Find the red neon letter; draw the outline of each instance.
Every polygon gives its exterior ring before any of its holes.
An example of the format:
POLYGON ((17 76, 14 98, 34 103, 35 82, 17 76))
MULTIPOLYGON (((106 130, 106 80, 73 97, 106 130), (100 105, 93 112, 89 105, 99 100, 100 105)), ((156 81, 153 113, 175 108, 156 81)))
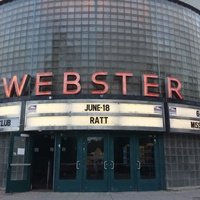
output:
POLYGON ((81 90, 80 79, 80 75, 76 72, 66 72, 64 73, 63 88, 63 94, 78 94, 81 90), (76 87, 76 89, 70 89, 69 91, 68 86, 72 86, 72 85, 76 87), (70 76, 72 77, 76 77, 75 78, 74 80, 68 80, 70 76))
POLYGON ((35 88, 36 86, 35 92, 36 96, 43 95, 50 95, 53 93, 50 91, 40 91, 41 87, 46 86, 51 86, 52 84, 52 82, 50 81, 41 81, 41 78, 46 77, 52 77, 53 75, 53 73, 51 72, 48 72, 44 73, 37 73, 36 76, 36 84, 35 88))
POLYGON ((173 98, 173 93, 177 98, 182 99, 183 99, 183 97, 181 93, 182 84, 181 83, 179 80, 173 77, 167 77, 167 97, 169 98, 173 98), (172 84, 173 86, 173 82, 176 86, 173 87, 172 84))
POLYGON ((127 95, 127 77, 131 77, 134 75, 132 73, 120 72, 118 73, 117 73, 114 75, 122 77, 122 91, 123 95, 127 95))
POLYGON ((158 79, 158 76, 153 74, 144 74, 143 77, 143 94, 144 96, 155 97, 159 97, 159 94, 158 93, 150 92, 149 93, 149 88, 158 88, 159 84, 158 86, 158 83, 150 83, 149 84, 148 79, 156 79, 154 80, 158 79))
POLYGON ((26 74, 24 74, 20 85, 18 82, 17 77, 16 75, 12 77, 12 80, 11 78, 10 82, 8 86, 6 78, 3 78, 3 84, 6 97, 8 97, 8 98, 14 95, 15 92, 17 96, 21 96, 25 91, 25 89, 29 79, 29 76, 26 74))
POLYGON ((92 94, 106 94, 108 92, 108 88, 109 88, 107 83, 105 81, 101 81, 96 79, 98 75, 99 76, 107 76, 108 73, 106 72, 95 72, 97 73, 93 73, 92 76, 92 82, 97 85, 100 85, 104 87, 104 89, 100 90, 94 90, 93 89, 92 94))

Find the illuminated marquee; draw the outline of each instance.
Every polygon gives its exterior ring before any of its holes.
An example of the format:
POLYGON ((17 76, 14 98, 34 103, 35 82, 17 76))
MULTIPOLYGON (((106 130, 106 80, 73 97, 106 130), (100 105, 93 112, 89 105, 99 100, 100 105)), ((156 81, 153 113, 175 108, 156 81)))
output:
POLYGON ((164 131, 165 127, 164 122, 164 113, 163 104, 159 102, 155 102, 151 103, 150 102, 132 101, 126 101, 118 100, 120 101, 106 100, 49 100, 45 101, 30 101, 26 103, 25 126, 25 130, 56 130, 89 129, 97 129, 140 130, 149 130, 149 129, 157 131, 164 131))
POLYGON ((15 131, 19 131, 20 125, 21 106, 21 102, 13 102, 11 103, 6 103, 0 104, 0 132, 15 131))
MULTIPOLYGON (((12 95, 20 96, 24 96, 27 92, 27 87, 29 82, 32 81, 31 78, 27 73, 22 78, 20 83, 18 83, 18 78, 16 75, 12 77, 9 82, 4 76, 3 81, 4 91, 7 98, 14 96, 12 95)), ((81 93, 82 88, 81 85, 81 77, 79 73, 75 72, 65 72, 62 77, 63 81, 63 85, 62 90, 63 95, 75 95, 81 93)), ((54 74, 51 72, 46 72, 44 73, 37 73, 35 80, 35 95, 37 96, 52 95, 51 88, 53 84, 53 78, 54 74)), ((158 92, 160 87, 159 83, 159 79, 158 75, 152 74, 144 74, 142 77, 142 86, 143 96, 154 97, 159 97, 162 95, 158 92)), ((98 87, 98 89, 91 90, 91 94, 100 95, 109 93, 109 85, 106 79, 108 72, 96 72, 91 75, 91 83, 94 87, 98 87)), ((165 86, 166 91, 165 92, 167 98, 171 98, 175 97, 179 99, 183 99, 181 92, 182 85, 180 81, 173 77, 166 77, 165 86)), ((133 73, 125 72, 118 72, 113 75, 120 78, 119 84, 121 84, 121 91, 122 95, 128 95, 127 87, 127 83, 128 79, 133 78, 133 73)))
POLYGON ((200 131, 200 107, 186 105, 176 104, 169 104, 168 106, 169 112, 170 128, 171 132, 188 132, 199 133, 200 131))

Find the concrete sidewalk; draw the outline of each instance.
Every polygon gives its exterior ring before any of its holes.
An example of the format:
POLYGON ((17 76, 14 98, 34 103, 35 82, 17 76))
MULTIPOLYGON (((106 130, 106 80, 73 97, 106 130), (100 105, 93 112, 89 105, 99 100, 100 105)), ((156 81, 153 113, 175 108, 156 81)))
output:
POLYGON ((105 193, 68 193, 48 192, 39 192, 39 191, 22 193, 6 194, 2 191, 0 191, 0 200, 200 200, 200 189, 195 189, 191 190, 171 191, 146 192, 123 192, 111 193, 113 192, 105 193))

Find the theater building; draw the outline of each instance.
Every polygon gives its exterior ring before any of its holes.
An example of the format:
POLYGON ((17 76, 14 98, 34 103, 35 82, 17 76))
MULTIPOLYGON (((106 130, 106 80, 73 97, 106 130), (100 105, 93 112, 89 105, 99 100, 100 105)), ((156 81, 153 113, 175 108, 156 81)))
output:
POLYGON ((130 191, 163 190, 180 187, 200 187, 200 181, 200 11, 200 5, 199 1, 157 0, 0 0, 0 187, 4 188, 6 192, 18 192, 43 189, 63 192, 130 191))

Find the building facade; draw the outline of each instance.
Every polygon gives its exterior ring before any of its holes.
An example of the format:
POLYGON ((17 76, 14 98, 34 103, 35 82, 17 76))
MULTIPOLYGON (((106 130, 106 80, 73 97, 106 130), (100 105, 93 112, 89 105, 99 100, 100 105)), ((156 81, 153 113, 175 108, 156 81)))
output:
POLYGON ((200 186, 200 102, 200 28, 199 3, 191 0, 191 6, 187 1, 159 0, 43 0, 2 0, 0 4, 0 102, 0 187, 6 188, 6 192, 23 191, 34 189, 50 189, 56 191, 110 191, 155 190, 167 189, 177 187, 200 186))

